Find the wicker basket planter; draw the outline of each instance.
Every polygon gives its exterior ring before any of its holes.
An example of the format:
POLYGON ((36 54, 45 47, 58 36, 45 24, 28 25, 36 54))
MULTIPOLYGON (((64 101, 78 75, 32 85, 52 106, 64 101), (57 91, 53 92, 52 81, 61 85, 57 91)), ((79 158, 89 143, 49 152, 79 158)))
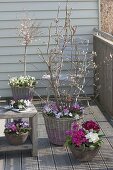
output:
POLYGON ((18 135, 10 134, 5 133, 5 136, 8 142, 9 143, 13 145, 19 145, 24 143, 27 139, 29 132, 25 132, 27 133, 22 133, 18 135))
POLYGON ((43 113, 43 115, 45 122, 46 129, 48 136, 49 140, 52 144, 61 145, 61 147, 64 143, 66 139, 66 135, 65 134, 66 130, 69 130, 71 126, 71 123, 76 120, 72 118, 59 118, 59 119, 57 118, 48 116, 46 113, 43 113))
POLYGON ((12 93, 14 100, 18 100, 22 99, 31 100, 33 99, 34 92, 34 88, 26 87, 11 87, 12 91, 12 93))
POLYGON ((100 148, 99 146, 97 147, 93 150, 92 150, 89 148, 85 148, 85 150, 76 148, 76 147, 72 145, 70 146, 69 147, 69 148, 73 155, 75 159, 76 159, 82 162, 88 161, 92 161, 92 160, 97 154, 100 148))

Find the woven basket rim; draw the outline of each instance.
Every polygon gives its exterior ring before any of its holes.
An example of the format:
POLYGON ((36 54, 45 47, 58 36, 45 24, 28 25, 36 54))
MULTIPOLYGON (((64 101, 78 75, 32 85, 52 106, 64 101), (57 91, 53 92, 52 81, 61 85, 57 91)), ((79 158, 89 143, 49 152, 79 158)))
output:
POLYGON ((18 86, 11 86, 10 84, 11 88, 19 88, 22 89, 20 88, 32 89, 36 87, 34 86, 31 87, 27 86, 20 86, 22 87, 18 86))
POLYGON ((75 120, 77 119, 69 117, 65 118, 67 117, 58 118, 51 116, 47 115, 46 113, 42 112, 43 116, 46 117, 47 117, 54 120, 59 121, 59 120, 62 121, 71 120, 75 120))

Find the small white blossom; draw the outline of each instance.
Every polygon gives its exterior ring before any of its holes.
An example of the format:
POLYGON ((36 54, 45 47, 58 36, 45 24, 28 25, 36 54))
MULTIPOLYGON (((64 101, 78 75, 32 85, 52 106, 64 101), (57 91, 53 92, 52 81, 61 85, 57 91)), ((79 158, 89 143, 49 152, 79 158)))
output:
POLYGON ((59 118, 63 115, 62 112, 60 112, 54 116, 57 118, 59 118))
POLYGON ((70 111, 69 115, 71 118, 73 116, 71 112, 70 111))
POLYGON ((80 117, 77 113, 74 118, 74 119, 79 120, 80 118, 80 117))
POLYGON ((24 102, 27 107, 30 106, 31 102, 28 100, 24 100, 24 102))
POLYGON ((86 135, 85 136, 87 140, 88 138, 90 143, 91 142, 96 143, 99 139, 98 134, 96 133, 91 132, 89 133, 86 135))

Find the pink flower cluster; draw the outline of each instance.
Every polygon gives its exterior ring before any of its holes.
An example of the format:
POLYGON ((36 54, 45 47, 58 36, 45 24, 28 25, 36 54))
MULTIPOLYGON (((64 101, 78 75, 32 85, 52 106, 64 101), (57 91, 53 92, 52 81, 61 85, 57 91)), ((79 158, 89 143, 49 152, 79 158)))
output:
POLYGON ((77 122, 73 122, 71 126, 71 130, 67 131, 66 130, 66 134, 68 138, 68 142, 75 145, 77 147, 79 147, 83 145, 83 144, 87 146, 88 146, 93 143, 93 141, 96 133, 97 142, 96 140, 97 143, 100 139, 98 137, 98 132, 100 131, 100 127, 95 121, 89 120, 91 121, 87 121, 81 124, 82 125, 75 123, 77 122), (92 137, 93 139, 91 142, 92 137))
POLYGON ((19 134, 23 132, 23 133, 27 133, 25 132, 30 131, 31 128, 30 127, 28 122, 21 120, 23 119, 17 119, 19 120, 15 120, 11 122, 6 123, 5 126, 4 133, 11 134, 19 135, 19 134))
POLYGON ((65 106, 65 104, 62 108, 62 106, 57 106, 55 102, 52 101, 52 102, 47 103, 44 107, 44 113, 46 113, 51 116, 53 116, 57 118, 66 117, 72 117, 76 119, 79 119, 82 114, 83 114, 84 110, 83 106, 82 108, 78 103, 73 103, 73 104, 69 106, 65 106))

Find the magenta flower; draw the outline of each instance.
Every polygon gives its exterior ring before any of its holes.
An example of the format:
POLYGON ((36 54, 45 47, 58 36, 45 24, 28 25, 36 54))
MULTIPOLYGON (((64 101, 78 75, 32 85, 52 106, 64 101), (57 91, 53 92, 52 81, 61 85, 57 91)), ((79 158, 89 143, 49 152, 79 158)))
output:
POLYGON ((24 121, 21 120, 23 119, 20 119, 16 120, 12 121, 14 122, 9 122, 5 124, 5 126, 4 133, 11 134, 19 135, 17 134, 21 133, 25 133, 30 131, 31 129, 28 122, 24 121))
POLYGON ((82 127, 87 130, 93 130, 97 132, 99 132, 100 128, 100 126, 95 122, 91 120, 90 121, 86 121, 86 122, 82 124, 82 127))
POLYGON ((99 134, 98 133, 100 129, 99 125, 95 122, 91 120, 92 121, 85 121, 87 122, 80 124, 82 125, 75 123, 77 122, 73 122, 71 125, 71 129, 67 131, 66 132, 67 137, 66 140, 66 145, 74 145, 76 147, 83 147, 81 146, 87 147, 91 147, 89 146, 94 144, 94 148, 97 144, 98 145, 100 146, 101 140, 99 137, 99 134), (94 131, 89 131, 92 129, 94 131))
POLYGON ((80 129, 76 131, 73 131, 72 138, 72 142, 75 146, 80 147, 83 143, 87 142, 87 139, 86 139, 84 131, 81 129, 80 129))
POLYGON ((17 128, 14 123, 10 128, 10 130, 14 132, 17 131, 17 128))
POLYGON ((78 118, 79 120, 82 116, 83 112, 83 108, 82 107, 81 108, 79 104, 75 103, 73 105, 73 102, 71 106, 71 104, 69 105, 64 105, 66 104, 61 105, 57 105, 56 102, 50 101, 52 102, 49 102, 45 105, 43 109, 44 113, 46 113, 50 116, 56 117, 57 118, 68 117, 72 117, 77 120, 78 118))

